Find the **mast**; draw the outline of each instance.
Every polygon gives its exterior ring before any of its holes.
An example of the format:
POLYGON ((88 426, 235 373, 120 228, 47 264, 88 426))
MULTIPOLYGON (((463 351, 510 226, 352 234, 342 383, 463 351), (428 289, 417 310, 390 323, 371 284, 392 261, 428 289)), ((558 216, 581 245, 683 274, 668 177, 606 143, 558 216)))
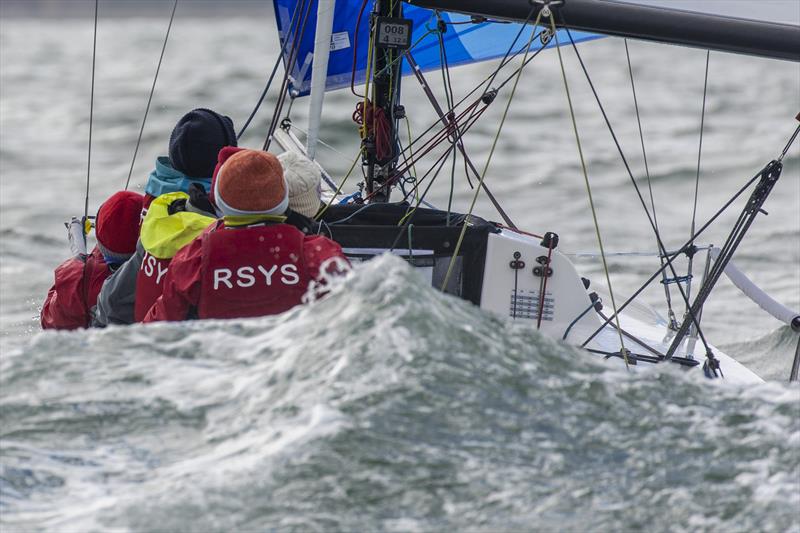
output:
POLYGON ((373 202, 388 202, 390 195, 390 189, 381 190, 396 168, 399 149, 397 139, 397 126, 400 116, 398 103, 400 95, 401 80, 402 48, 407 48, 410 41, 411 23, 402 19, 402 0, 376 0, 370 25, 373 63, 372 94, 370 98, 375 107, 372 112, 364 111, 364 121, 369 133, 361 142, 364 148, 362 162, 366 169, 366 191, 373 202), (372 124, 367 125, 368 118, 372 120, 372 124))
MULTIPOLYGON (((528 20, 532 6, 534 11, 531 19, 535 19, 538 11, 547 3, 556 14, 556 25, 582 31, 645 40, 800 62, 800 26, 795 23, 777 23, 760 19, 760 2, 748 2, 750 18, 737 18, 705 12, 684 10, 669 7, 669 2, 661 1, 662 6, 656 6, 654 0, 405 0, 410 4, 428 8, 517 21, 528 20)), ((794 21, 796 13, 787 13, 786 21, 794 21)), ((787 1, 787 6, 796 8, 797 4, 787 1)))
POLYGON ((325 91, 333 21, 336 0, 319 0, 317 14, 312 73, 309 109, 309 117, 307 143, 307 154, 310 159, 315 159, 315 155, 325 91))

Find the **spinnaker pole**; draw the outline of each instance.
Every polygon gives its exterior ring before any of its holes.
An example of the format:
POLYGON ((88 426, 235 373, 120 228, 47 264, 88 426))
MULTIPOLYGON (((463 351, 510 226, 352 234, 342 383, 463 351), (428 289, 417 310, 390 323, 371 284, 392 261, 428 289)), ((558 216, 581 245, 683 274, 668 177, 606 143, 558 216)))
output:
POLYGON ((540 11, 546 5, 556 13, 556 26, 594 33, 674 44, 800 62, 800 25, 796 22, 797 2, 787 1, 778 14, 782 23, 773 22, 774 17, 763 17, 765 8, 760 2, 734 2, 730 0, 719 0, 708 4, 699 2, 693 10, 679 9, 668 1, 639 0, 405 0, 409 3, 421 7, 521 22, 530 16, 531 6, 540 11), (742 3, 749 8, 742 19, 742 3))
POLYGON ((315 39, 310 95, 308 132, 306 146, 307 154, 310 159, 315 159, 316 147, 318 141, 322 110, 325 92, 333 22, 336 0, 318 0, 318 4, 315 39))

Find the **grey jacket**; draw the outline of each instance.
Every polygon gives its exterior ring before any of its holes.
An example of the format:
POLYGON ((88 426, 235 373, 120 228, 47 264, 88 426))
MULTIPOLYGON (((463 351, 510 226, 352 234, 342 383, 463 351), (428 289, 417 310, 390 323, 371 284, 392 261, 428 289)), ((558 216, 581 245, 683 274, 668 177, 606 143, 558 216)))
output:
POLYGON ((134 313, 137 276, 145 255, 145 251, 140 240, 136 244, 136 252, 131 258, 120 266, 110 277, 105 280, 97 301, 97 305, 92 324, 95 327, 103 327, 114 324, 132 324, 134 320, 134 313))

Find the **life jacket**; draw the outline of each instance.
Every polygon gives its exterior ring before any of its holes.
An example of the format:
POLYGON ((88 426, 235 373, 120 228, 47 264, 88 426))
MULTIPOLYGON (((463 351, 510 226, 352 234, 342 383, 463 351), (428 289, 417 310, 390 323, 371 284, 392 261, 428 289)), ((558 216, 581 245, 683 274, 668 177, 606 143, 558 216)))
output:
POLYGON ((91 310, 96 305, 98 296, 104 282, 112 273, 99 251, 96 247, 90 255, 80 255, 62 263, 55 271, 55 283, 49 292, 41 313, 41 324, 44 329, 72 329, 89 327, 91 320, 91 310))
POLYGON ((170 214, 170 206, 173 202, 189 200, 189 195, 183 192, 173 192, 159 196, 150 205, 142 225, 140 240, 145 253, 137 275, 134 311, 134 320, 141 322, 152 305, 162 293, 164 276, 166 275, 170 261, 175 254, 199 235, 217 219, 189 211, 178 211, 170 214))
POLYGON ((211 230, 202 235, 201 286, 197 312, 199 318, 231 318, 260 316, 280 313, 300 304, 311 278, 304 255, 304 234, 295 227, 285 224, 260 225, 237 228, 227 228, 220 222, 211 230))
POLYGON ((83 270, 83 278, 84 300, 86 304, 87 316, 87 321, 85 327, 90 327, 92 309, 97 305, 98 296, 106 279, 112 274, 112 270, 105 261, 99 249, 95 248, 86 258, 85 268, 83 270))

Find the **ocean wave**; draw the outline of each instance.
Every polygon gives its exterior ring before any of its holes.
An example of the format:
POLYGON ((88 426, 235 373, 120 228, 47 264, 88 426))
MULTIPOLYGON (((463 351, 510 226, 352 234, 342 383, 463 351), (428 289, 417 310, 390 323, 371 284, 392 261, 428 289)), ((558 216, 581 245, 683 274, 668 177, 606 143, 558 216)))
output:
POLYGON ((0 477, 0 506, 6 530, 42 527, 46 529, 214 531, 237 529, 366 530, 494 529, 635 529, 647 526, 657 530, 696 528, 718 530, 789 529, 800 525, 789 503, 797 496, 796 478, 800 473, 800 400, 797 386, 770 384, 746 390, 661 367, 634 374, 430 289, 402 260, 387 256, 357 267, 357 274, 334 286, 329 297, 278 316, 247 320, 203 321, 64 333, 43 332, 3 357, 0 368, 3 473, 0 477))

